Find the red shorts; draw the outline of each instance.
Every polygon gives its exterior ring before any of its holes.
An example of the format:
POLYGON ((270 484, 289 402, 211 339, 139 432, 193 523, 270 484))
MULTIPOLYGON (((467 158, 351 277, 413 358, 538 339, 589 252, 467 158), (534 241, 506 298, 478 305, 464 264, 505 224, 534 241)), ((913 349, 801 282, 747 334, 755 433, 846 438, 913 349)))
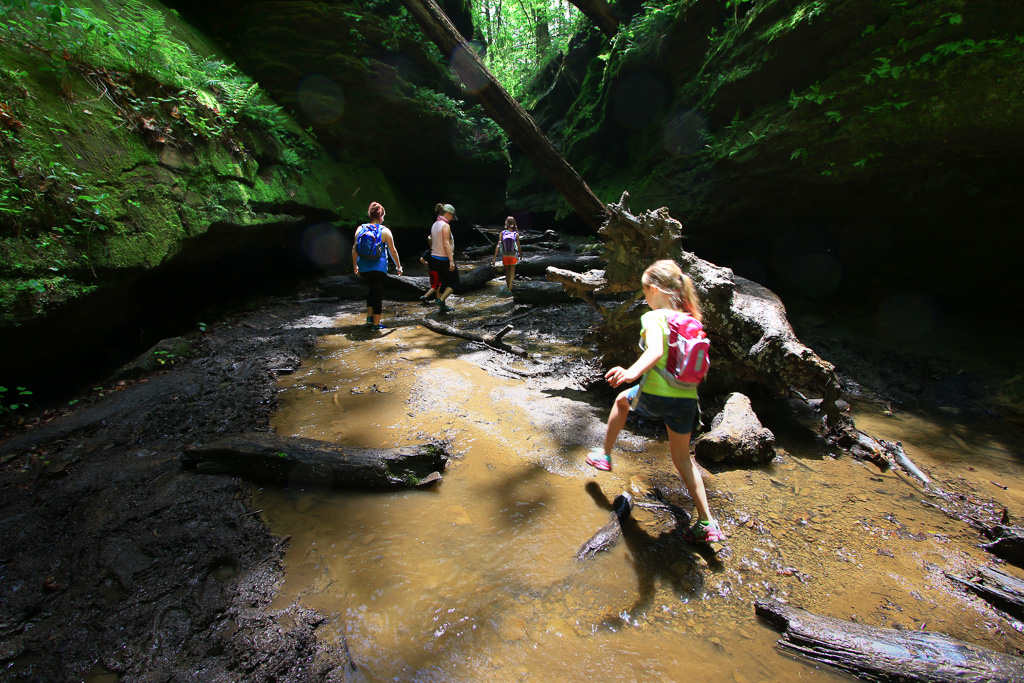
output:
POLYGON ((502 259, 503 266, 516 265, 518 261, 518 258, 514 256, 503 256, 502 259))
POLYGON ((437 290, 439 285, 439 277, 437 271, 429 271, 430 287, 432 289, 437 290))

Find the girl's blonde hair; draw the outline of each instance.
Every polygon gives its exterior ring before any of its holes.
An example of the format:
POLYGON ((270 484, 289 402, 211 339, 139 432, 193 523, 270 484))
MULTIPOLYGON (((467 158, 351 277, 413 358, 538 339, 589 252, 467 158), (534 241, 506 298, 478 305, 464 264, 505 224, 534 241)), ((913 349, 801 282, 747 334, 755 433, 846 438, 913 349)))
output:
POLYGON ((517 227, 514 217, 508 216, 505 220, 505 229, 510 229, 515 230, 517 227))
POLYGON ((673 260, 666 259, 655 262, 644 271, 642 278, 642 284, 647 287, 654 287, 670 296, 673 309, 686 312, 698 320, 702 320, 702 316, 698 297, 692 281, 673 260))
POLYGON ((445 204, 443 203, 439 203, 435 205, 434 213, 439 216, 444 214, 444 208, 445 204))

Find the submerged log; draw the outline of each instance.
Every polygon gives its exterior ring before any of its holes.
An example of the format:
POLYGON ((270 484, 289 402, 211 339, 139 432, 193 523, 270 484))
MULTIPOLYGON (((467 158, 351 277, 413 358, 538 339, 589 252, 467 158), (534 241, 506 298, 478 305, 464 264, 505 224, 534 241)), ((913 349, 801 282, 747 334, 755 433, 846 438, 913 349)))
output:
POLYGON ((501 339, 508 333, 515 329, 509 324, 497 333, 482 335, 450 326, 425 317, 421 322, 427 328, 438 333, 479 343, 493 349, 526 358, 530 357, 528 352, 521 348, 507 344, 501 339))
POLYGON ((427 485, 439 480, 449 458, 444 443, 433 443, 387 449, 352 448, 318 440, 260 432, 228 436, 212 443, 188 448, 180 457, 184 467, 206 473, 219 474, 238 474, 258 481, 303 488, 404 488, 427 485))
POLYGON ((756 615, 785 632, 777 645, 785 652, 835 667, 867 680, 933 683, 1024 681, 1024 659, 976 646, 940 633, 879 628, 818 615, 771 600, 761 600, 756 603, 756 615))
POLYGON ((599 552, 607 550, 615 545, 622 538, 622 531, 621 522, 631 514, 634 504, 633 496, 629 492, 625 491, 614 499, 608 522, 604 525, 589 539, 580 547, 575 557, 577 561, 584 561, 599 552))
POLYGON ((985 600, 1018 620, 1024 620, 1024 582, 997 569, 986 567, 980 567, 975 576, 969 579, 946 573, 947 578, 967 588, 977 594, 985 600))
POLYGON ((694 443, 694 455, 703 460, 744 464, 764 464, 775 457, 775 438, 773 433, 762 426, 751 406, 749 398, 739 393, 733 393, 727 399, 723 410, 714 419, 710 431, 700 436, 694 443))

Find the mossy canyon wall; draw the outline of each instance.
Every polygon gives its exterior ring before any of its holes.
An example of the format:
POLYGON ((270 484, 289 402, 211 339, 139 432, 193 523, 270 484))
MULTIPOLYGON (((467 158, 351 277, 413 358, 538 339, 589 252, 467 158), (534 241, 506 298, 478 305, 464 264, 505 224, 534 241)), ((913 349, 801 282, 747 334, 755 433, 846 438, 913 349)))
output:
POLYGON ((461 101, 445 60, 427 41, 410 38, 415 26, 394 25, 370 8, 351 4, 265 3, 205 4, 200 15, 225 21, 209 27, 224 32, 225 44, 217 44, 161 3, 138 0, 91 0, 73 5, 14 2, 0 14, 0 352, 0 384, 51 384, 74 372, 84 381, 167 335, 194 330, 207 303, 270 290, 270 285, 348 265, 351 229, 364 220, 369 201, 379 201, 388 209, 387 221, 402 241, 420 237, 432 220, 436 201, 456 202, 465 216, 500 211, 510 165, 500 130, 461 101))
MULTIPOLYGON (((822 300, 865 300, 906 327, 933 319, 938 309, 1020 309, 1007 280, 1022 245, 1017 197, 1024 158, 1024 13, 1018 3, 1001 0, 759 0, 730 7, 719 0, 686 0, 636 9, 611 40, 593 30, 578 37, 567 56, 551 66, 528 99, 533 114, 603 201, 615 201, 628 189, 634 211, 665 206, 683 224, 686 248, 790 296, 822 300)), ((523 209, 557 211, 565 208, 527 162, 516 158, 510 192, 523 209)))

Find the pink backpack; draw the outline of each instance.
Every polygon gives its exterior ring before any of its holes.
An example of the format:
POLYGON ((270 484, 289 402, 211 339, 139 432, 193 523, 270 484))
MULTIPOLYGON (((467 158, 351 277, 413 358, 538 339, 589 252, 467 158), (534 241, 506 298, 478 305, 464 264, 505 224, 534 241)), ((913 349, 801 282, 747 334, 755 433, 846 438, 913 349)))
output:
POLYGON ((710 366, 709 352, 710 345, 701 323, 687 313, 676 311, 665 311, 668 333, 666 341, 667 357, 665 369, 654 367, 670 386, 677 388, 691 388, 700 383, 706 375, 710 366))

